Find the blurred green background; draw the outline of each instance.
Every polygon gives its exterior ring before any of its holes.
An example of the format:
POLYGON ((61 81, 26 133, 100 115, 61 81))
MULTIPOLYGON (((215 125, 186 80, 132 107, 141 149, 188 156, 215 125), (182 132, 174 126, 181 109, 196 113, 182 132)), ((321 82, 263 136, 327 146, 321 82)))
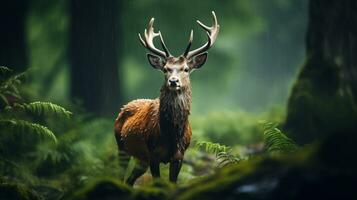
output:
MULTIPOLYGON (((139 98, 156 98, 159 94, 159 89, 163 81, 163 75, 159 72, 152 69, 146 60, 146 51, 139 42, 137 34, 143 32, 150 18, 155 17, 155 29, 161 31, 168 47, 174 55, 178 56, 183 52, 188 40, 190 30, 194 29, 194 37, 193 48, 202 45, 206 40, 204 31, 196 24, 196 18, 207 24, 212 24, 210 11, 215 10, 222 29, 215 45, 209 52, 209 60, 201 70, 194 72, 191 76, 193 92, 193 105, 192 115, 196 116, 214 112, 224 112, 237 110, 255 113, 265 111, 272 107, 284 107, 289 93, 290 88, 304 57, 304 39, 307 25, 307 1, 272 0, 274 1, 247 0, 209 1, 204 2, 196 0, 171 2, 165 1, 132 0, 119 2, 118 8, 102 8, 108 13, 107 20, 113 17, 118 17, 117 22, 118 29, 117 34, 112 41, 118 50, 116 55, 117 66, 106 66, 105 62, 96 66, 98 71, 116 67, 118 72, 117 92, 105 87, 99 89, 118 93, 119 99, 115 98, 116 94, 112 94, 114 100, 119 100, 109 113, 113 117, 122 103, 139 98), (110 10, 118 12, 110 16, 110 10)), ((28 62, 26 66, 34 69, 31 86, 43 99, 64 104, 71 99, 70 67, 76 67, 72 65, 68 54, 70 46, 71 7, 78 6, 80 10, 82 5, 59 0, 47 1, 33 0, 29 6, 26 18, 25 38, 28 62)), ((92 30, 88 28, 81 33, 83 38, 87 34, 91 36, 90 40, 95 41, 102 35, 91 34, 92 30)), ((101 46, 92 42, 100 48, 96 49, 96 54, 107 53, 106 46, 101 46)), ((99 78, 107 81, 105 76, 99 78)), ((99 23, 108 23, 104 20, 99 23)))

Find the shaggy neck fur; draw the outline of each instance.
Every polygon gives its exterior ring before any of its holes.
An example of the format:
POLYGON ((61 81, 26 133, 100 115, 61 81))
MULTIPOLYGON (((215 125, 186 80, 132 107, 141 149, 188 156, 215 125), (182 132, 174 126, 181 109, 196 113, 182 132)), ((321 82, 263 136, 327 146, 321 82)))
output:
POLYGON ((190 113, 191 101, 191 89, 188 87, 183 89, 179 91, 173 91, 164 86, 161 88, 160 103, 160 130, 163 136, 170 147, 169 153, 172 154, 178 150, 182 152, 183 148, 182 138, 185 129, 188 124, 188 117, 190 113))

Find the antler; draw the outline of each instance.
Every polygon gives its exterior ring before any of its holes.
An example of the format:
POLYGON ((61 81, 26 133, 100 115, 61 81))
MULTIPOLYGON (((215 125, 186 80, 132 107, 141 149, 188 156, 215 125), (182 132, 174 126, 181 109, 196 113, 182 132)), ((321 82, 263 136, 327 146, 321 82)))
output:
POLYGON ((192 57, 208 50, 214 43, 218 35, 220 26, 218 24, 216 16, 214 11, 212 11, 212 15, 213 17, 214 23, 212 27, 208 27, 198 20, 197 21, 198 24, 206 31, 208 38, 208 39, 207 43, 200 47, 192 51, 189 51, 192 44, 193 36, 193 32, 191 29, 190 40, 189 38, 189 43, 184 54, 182 55, 188 59, 192 58, 192 57))
POLYGON ((166 46, 164 42, 160 31, 157 33, 154 32, 154 28, 153 26, 154 22, 154 18, 151 18, 151 19, 148 25, 147 29, 145 29, 144 34, 144 40, 139 32, 139 39, 143 46, 155 54, 162 57, 167 58, 165 57, 170 57, 171 55, 166 46), (153 39, 158 36, 159 36, 161 45, 164 51, 162 51, 158 49, 154 46, 153 39))

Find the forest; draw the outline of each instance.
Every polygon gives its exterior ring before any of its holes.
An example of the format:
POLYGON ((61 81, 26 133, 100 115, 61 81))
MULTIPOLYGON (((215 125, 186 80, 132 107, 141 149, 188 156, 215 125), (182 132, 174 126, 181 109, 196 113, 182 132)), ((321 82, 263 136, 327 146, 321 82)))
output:
POLYGON ((203 1, 193 0, 168 1, 160 0, 50 0, 0 0, 0 199, 9 200, 126 199, 233 199, 256 200, 285 199, 356 199, 357 164, 355 160, 357 139, 357 0, 209 0, 203 1))

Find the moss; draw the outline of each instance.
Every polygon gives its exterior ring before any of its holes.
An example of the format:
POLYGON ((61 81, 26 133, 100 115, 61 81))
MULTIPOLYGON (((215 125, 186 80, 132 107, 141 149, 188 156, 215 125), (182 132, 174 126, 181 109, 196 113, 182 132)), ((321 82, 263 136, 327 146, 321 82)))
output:
POLYGON ((135 191, 135 199, 150 200, 160 200, 169 199, 169 198, 175 189, 176 187, 175 185, 167 181, 162 179, 157 179, 159 180, 154 180, 149 186, 141 187, 136 190, 135 191))
POLYGON ((25 186, 20 184, 10 183, 1 183, 0 186, 0 199, 19 200, 36 200, 40 199, 39 195, 37 195, 37 193, 25 186))
POLYGON ((93 199, 131 199, 133 196, 133 189, 128 186, 120 182, 113 180, 107 179, 103 179, 105 180, 95 180, 89 183, 77 192, 72 195, 71 194, 69 198, 66 199, 79 199, 84 200, 84 199, 88 200, 93 199))
POLYGON ((355 103, 353 95, 351 94, 341 78, 341 70, 338 65, 327 63, 329 62, 316 61, 316 58, 309 58, 303 68, 293 88, 289 99, 286 122, 284 128, 288 135, 298 143, 303 144, 310 143, 318 138, 330 133, 347 128, 353 128, 357 119, 357 107, 355 103))
POLYGON ((93 199, 129 199, 136 200, 134 199, 147 200, 159 200, 168 199, 170 194, 171 194, 175 187, 171 184, 161 180, 154 181, 151 185, 143 187, 139 187, 138 189, 134 189, 123 183, 115 180, 107 179, 101 180, 95 180, 88 184, 78 191, 64 199, 72 199, 72 200, 76 199, 84 200, 84 199, 88 200, 93 199))
POLYGON ((181 189, 177 195, 178 199, 283 199, 309 199, 313 198, 320 199, 355 199, 357 195, 355 193, 354 184, 357 177, 357 164, 352 160, 357 151, 353 148, 357 141, 357 137, 354 132, 337 132, 328 136, 324 140, 313 145, 302 149, 291 155, 269 157, 263 157, 252 160, 239 163, 239 164, 224 168, 212 176, 200 179, 185 188, 181 189))
MULTIPOLYGON (((214 175, 203 179, 199 180, 188 187, 180 194, 178 199, 212 199, 229 198, 233 198, 242 197, 242 195, 237 195, 235 194, 240 185, 248 184, 253 177, 259 177, 263 176, 268 173, 274 168, 279 165, 288 165, 288 163, 283 164, 282 160, 274 158, 265 159, 261 158, 256 159, 248 161, 244 161, 237 165, 233 165, 229 167, 223 169, 214 175)), ((274 174, 270 174, 269 176, 274 176, 274 174)))

